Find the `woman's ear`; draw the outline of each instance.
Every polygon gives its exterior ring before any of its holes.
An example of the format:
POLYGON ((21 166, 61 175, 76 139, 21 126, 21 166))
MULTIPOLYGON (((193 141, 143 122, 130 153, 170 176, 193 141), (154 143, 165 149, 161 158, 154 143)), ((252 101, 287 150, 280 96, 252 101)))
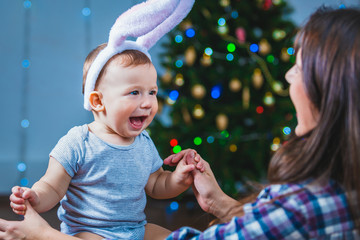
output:
POLYGON ((90 93, 89 100, 90 105, 92 109, 93 110, 97 112, 101 112, 105 110, 105 106, 103 104, 102 97, 103 97, 101 92, 95 91, 94 91, 90 93))

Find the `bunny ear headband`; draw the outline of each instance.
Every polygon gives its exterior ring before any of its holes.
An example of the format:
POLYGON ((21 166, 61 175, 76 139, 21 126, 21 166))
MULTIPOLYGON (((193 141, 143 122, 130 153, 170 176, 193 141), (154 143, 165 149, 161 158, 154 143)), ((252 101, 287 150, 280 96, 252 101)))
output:
POLYGON ((190 11, 193 5, 195 0, 149 0, 134 6, 118 17, 115 23, 110 30, 108 44, 98 55, 88 70, 84 91, 84 109, 91 111, 89 100, 90 93, 94 90, 97 79, 103 67, 111 57, 126 50, 137 50, 142 52, 151 59, 148 50, 164 35, 171 30, 185 18, 190 11), (128 37, 137 37, 136 41, 125 40, 128 37))

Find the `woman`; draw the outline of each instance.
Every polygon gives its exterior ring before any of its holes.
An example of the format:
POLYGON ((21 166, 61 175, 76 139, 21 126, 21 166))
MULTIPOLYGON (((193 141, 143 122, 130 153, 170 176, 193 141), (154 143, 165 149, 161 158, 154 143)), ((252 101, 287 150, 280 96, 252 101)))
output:
MULTIPOLYGON (((198 201, 203 210, 216 216, 224 223, 215 225, 203 232, 186 227, 173 232, 167 239, 317 239, 321 238, 352 239, 360 238, 359 227, 360 214, 358 210, 360 200, 360 142, 360 11, 351 9, 326 10, 322 9, 311 16, 308 22, 299 33, 296 42, 297 61, 285 76, 290 85, 290 96, 297 112, 298 124, 295 131, 296 136, 280 149, 271 160, 268 172, 269 185, 251 202, 243 205, 224 194, 218 185, 208 165, 204 173, 194 172, 194 191, 198 201)), ((10 238, 17 239, 26 236, 26 239, 75 239, 64 235, 49 227, 30 207, 23 222, 0 221, 0 239, 10 238)), ((167 164, 176 164, 183 154, 178 154, 163 160, 167 164)))

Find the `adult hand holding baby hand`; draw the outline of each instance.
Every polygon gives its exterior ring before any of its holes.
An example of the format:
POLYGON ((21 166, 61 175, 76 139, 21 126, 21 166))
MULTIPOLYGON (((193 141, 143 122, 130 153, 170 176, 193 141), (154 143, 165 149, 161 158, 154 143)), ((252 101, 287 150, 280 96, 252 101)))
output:
POLYGON ((36 205, 39 201, 38 195, 32 190, 29 188, 16 186, 12 188, 12 193, 10 196, 10 205, 14 213, 21 215, 25 215, 25 213, 27 209, 27 208, 25 203, 27 199, 32 206, 36 205))

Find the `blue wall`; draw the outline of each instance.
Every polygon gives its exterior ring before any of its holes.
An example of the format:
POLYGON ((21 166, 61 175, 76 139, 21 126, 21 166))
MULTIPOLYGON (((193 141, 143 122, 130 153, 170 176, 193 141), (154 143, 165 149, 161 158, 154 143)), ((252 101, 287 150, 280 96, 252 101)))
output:
MULTIPOLYGON (((12 186, 20 184, 20 179, 25 178, 29 181, 29 187, 44 174, 47 166, 49 152, 58 140, 62 136, 73 126, 86 123, 92 121, 92 115, 82 108, 83 101, 81 92, 82 76, 82 64, 88 52, 99 44, 107 41, 108 32, 118 15, 142 0, 65 0, 61 1, 31 0, 31 7, 27 10, 30 14, 27 18, 22 0, 0 0, 0 22, 1 36, 0 40, 1 92, 5 101, 1 108, 0 127, 0 195, 8 195, 12 186), (22 173, 16 168, 21 158, 23 152, 27 169, 22 173), (90 7, 91 13, 88 17, 83 15, 82 11, 84 7, 90 7), (30 64, 26 69, 21 65, 26 54, 30 64), (25 129, 21 126, 21 122, 25 117, 29 122, 29 126, 25 129), (24 31, 26 18, 30 29, 28 36, 24 31), (28 86, 22 85, 24 78, 28 79, 28 86), (23 51, 28 46, 28 55, 23 51), (26 101, 24 105, 24 96, 26 101)), ((360 5, 360 0, 292 0, 288 2, 294 7, 295 11, 290 17, 299 25, 319 6, 325 3, 337 7, 342 3, 348 6, 356 4, 360 5)), ((159 65, 158 53, 162 50, 159 43, 150 51, 160 75, 163 71, 159 65)))

